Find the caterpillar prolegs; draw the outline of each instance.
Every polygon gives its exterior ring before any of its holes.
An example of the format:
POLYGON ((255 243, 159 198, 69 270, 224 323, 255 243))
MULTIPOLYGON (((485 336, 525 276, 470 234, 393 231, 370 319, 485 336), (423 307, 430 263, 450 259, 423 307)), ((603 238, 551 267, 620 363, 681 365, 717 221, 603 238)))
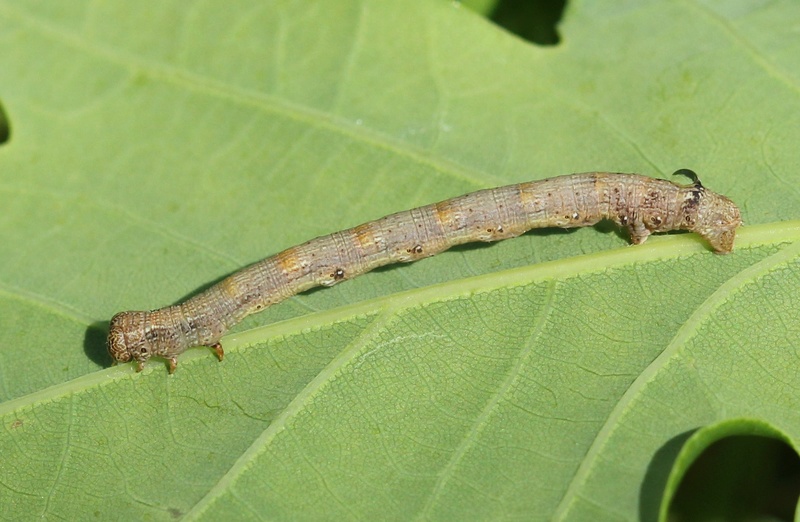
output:
POLYGON ((736 229, 741 225, 740 211, 730 199, 704 188, 693 171, 682 169, 675 173, 689 176, 694 183, 685 185, 635 174, 607 173, 600 172, 576 174, 482 190, 421 207, 389 215, 361 225, 310 240, 242 269, 201 293, 179 304, 151 311, 129 311, 118 313, 111 319, 108 340, 109 353, 116 362, 136 361, 140 372, 149 358, 155 356, 168 359, 170 374, 176 369, 178 355, 194 345, 214 348, 220 361, 224 353, 219 341, 226 331, 245 317, 296 294, 317 286, 330 286, 387 264, 413 261, 434 255, 457 245, 476 241, 490 242, 515 237, 531 229, 549 227, 573 228, 593 225, 606 218, 627 229, 633 244, 643 243, 651 233, 686 229, 705 238, 717 254, 732 252, 736 229))

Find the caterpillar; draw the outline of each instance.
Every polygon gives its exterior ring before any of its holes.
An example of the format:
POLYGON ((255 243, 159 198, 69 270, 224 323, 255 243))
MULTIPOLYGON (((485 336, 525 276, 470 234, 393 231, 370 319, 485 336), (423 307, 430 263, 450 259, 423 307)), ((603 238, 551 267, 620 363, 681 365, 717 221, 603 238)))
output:
POLYGON ((478 191, 425 206, 389 215, 355 227, 316 238, 255 263, 229 276, 217 284, 179 304, 151 311, 127 311, 116 314, 109 323, 108 350, 115 364, 135 360, 139 372, 151 356, 166 358, 171 374, 177 368, 177 356, 193 345, 213 348, 220 362, 225 354, 219 341, 227 330, 247 316, 294 295, 317 286, 330 286, 391 263, 410 262, 435 255, 456 245, 477 241, 490 242, 516 237, 533 228, 554 227, 568 228, 590 226, 607 219, 628 230, 632 244, 643 244, 651 233, 686 229, 702 236, 716 253, 724 254, 732 252, 736 229, 741 225, 740 211, 730 199, 705 188, 692 170, 682 169, 674 173, 688 176, 693 183, 685 185, 635 174, 597 172, 567 175, 478 191))

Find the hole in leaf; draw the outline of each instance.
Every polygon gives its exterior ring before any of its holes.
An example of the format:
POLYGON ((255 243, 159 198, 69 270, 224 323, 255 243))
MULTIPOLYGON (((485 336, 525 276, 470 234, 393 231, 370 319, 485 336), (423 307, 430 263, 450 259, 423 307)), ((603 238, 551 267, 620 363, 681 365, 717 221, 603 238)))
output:
POLYGON ((561 40, 557 30, 557 25, 561 20, 567 0, 498 0, 489 17, 494 22, 509 31, 524 39, 537 44, 547 46, 557 45, 561 40))
POLYGON ((672 501, 669 511, 669 521, 676 522, 702 520, 793 520, 800 492, 800 458, 794 450, 783 441, 767 437, 738 435, 724 438, 712 444, 698 457, 685 474, 672 501))
POLYGON ((0 145, 8 141, 10 137, 10 123, 1 102, 0 105, 0 145))

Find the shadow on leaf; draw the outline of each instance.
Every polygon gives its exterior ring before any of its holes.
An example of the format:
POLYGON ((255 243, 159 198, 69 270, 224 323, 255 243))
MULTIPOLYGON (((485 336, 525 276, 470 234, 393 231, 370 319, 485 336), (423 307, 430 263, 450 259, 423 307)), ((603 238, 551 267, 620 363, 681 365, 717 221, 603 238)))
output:
POLYGON ((87 328, 84 338, 84 352, 90 360, 103 367, 110 367, 113 361, 107 350, 106 342, 109 326, 109 321, 98 321, 93 323, 87 328))
POLYGON ((687 440, 694 434, 696 430, 691 430, 675 436, 666 443, 656 452, 649 465, 640 491, 640 515, 639 519, 643 522, 657 522, 659 511, 668 478, 677 457, 687 440))
POLYGON ((9 140, 10 136, 10 123, 6 113, 3 107, 0 103, 0 145, 4 144, 9 140))

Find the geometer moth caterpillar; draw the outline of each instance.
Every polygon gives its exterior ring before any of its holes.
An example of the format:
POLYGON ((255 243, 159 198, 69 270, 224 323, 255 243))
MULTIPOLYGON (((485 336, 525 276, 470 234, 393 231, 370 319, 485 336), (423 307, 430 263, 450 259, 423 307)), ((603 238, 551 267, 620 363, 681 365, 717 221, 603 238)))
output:
POLYGON ((249 266, 180 304, 152 311, 129 311, 116 314, 111 320, 108 341, 109 353, 116 362, 136 361, 139 372, 151 356, 167 358, 170 374, 176 370, 178 355, 194 345, 212 347, 221 361, 224 353, 219 341, 226 331, 245 317, 296 294, 317 286, 330 286, 387 264, 414 261, 434 255, 456 245, 477 241, 490 242, 515 237, 533 228, 554 227, 568 228, 590 226, 606 218, 627 229, 633 244, 643 243, 651 233, 686 229, 705 238, 716 253, 732 252, 736 228, 741 225, 740 211, 731 200, 702 186, 694 172, 683 168, 675 173, 691 177, 693 184, 685 185, 639 175, 601 172, 576 174, 482 190, 421 207, 392 214, 358 226, 313 239, 249 266))

